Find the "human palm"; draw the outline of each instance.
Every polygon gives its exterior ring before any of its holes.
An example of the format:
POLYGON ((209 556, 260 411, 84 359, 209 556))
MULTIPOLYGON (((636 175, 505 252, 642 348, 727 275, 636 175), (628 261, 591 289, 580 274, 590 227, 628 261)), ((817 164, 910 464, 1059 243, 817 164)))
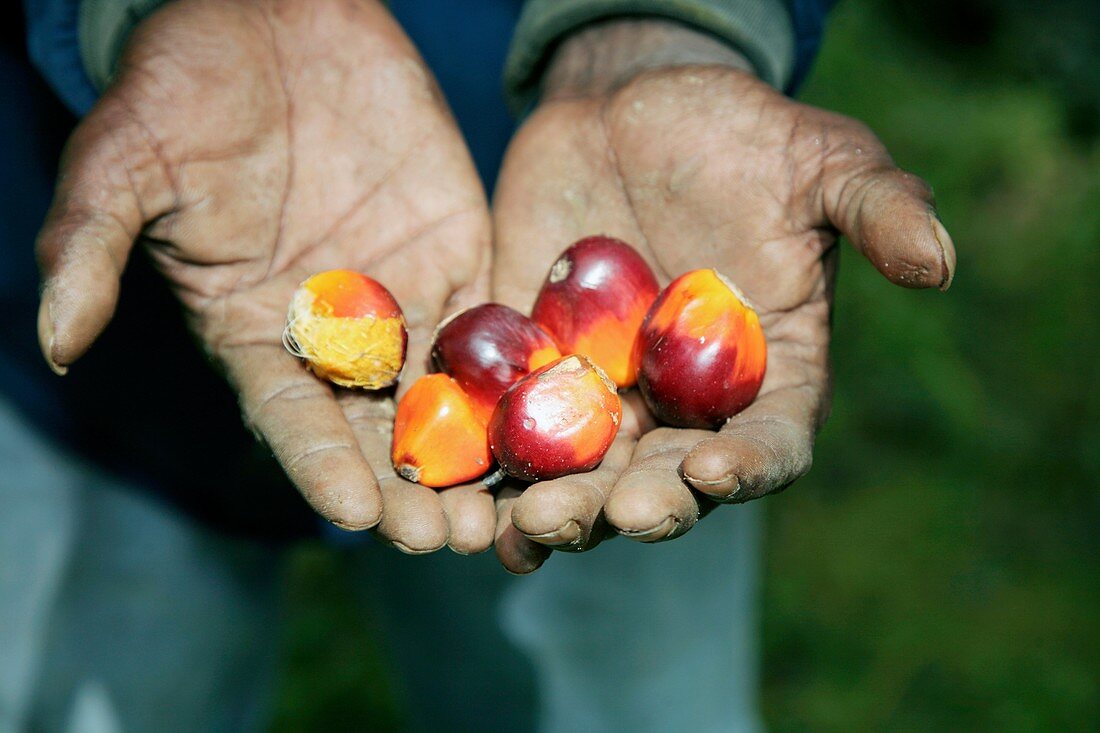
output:
MULTIPOLYGON (((465 486, 438 493, 395 476, 388 457, 394 395, 334 390, 312 377, 281 345, 280 335, 295 285, 316 271, 337 268, 359 269, 386 284, 403 307, 409 326, 409 361, 401 383, 406 387, 425 366, 431 330, 446 312, 486 297, 490 230, 486 201, 471 160, 432 77, 402 31, 379 2, 343 0, 247 3, 187 0, 166 6, 135 30, 110 89, 77 129, 65 151, 56 199, 38 242, 45 283, 39 326, 44 351, 54 368, 62 372, 87 349, 113 315, 121 271, 133 244, 141 241, 178 296, 199 340, 239 393, 245 419, 267 443, 307 500, 324 516, 347 529, 377 527, 381 537, 408 552, 431 551, 449 541, 460 552, 478 551, 490 545, 495 518, 491 498, 483 487, 465 486)), ((134 353, 134 368, 144 368, 156 355, 134 353)))
POLYGON ((681 66, 646 72, 604 93, 550 95, 530 117, 509 150, 494 200, 495 241, 494 290, 498 300, 529 310, 547 269, 564 247, 582 236, 604 232, 634 244, 664 283, 690 269, 713 267, 731 278, 758 309, 768 341, 768 370, 757 400, 716 432, 656 426, 637 395, 629 396, 620 435, 598 470, 501 493, 498 556, 513 572, 530 572, 546 557, 545 547, 586 551, 614 531, 647 543, 679 537, 718 503, 747 501, 784 488, 810 468, 814 435, 828 412, 830 312, 836 265, 835 232, 843 232, 890 280, 908 287, 948 286, 954 267, 954 248, 934 213, 926 183, 895 168, 882 146, 866 128, 853 120, 793 102, 745 72, 724 66, 681 66))

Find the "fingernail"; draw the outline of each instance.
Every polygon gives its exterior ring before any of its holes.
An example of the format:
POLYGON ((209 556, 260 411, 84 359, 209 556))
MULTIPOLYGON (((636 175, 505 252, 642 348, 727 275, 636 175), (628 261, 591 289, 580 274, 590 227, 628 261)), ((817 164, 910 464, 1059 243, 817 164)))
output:
POLYGON ((509 527, 497 540, 497 554, 502 566, 509 574, 517 576, 529 575, 541 567, 552 552, 550 548, 528 540, 513 527, 509 527))
POLYGON ((651 528, 643 530, 631 530, 619 529, 619 533, 630 538, 644 542, 653 542, 662 540, 667 538, 679 527, 679 521, 673 517, 669 516, 659 524, 651 528))
POLYGON ((956 253, 950 236, 936 215, 930 214, 931 223, 934 236, 941 250, 942 266, 942 278, 939 289, 944 292, 949 288, 953 279, 956 267, 956 253))
POLYGON ((721 502, 732 500, 741 490, 739 479, 736 475, 727 476, 716 480, 700 480, 683 473, 681 473, 682 478, 691 486, 703 493, 709 498, 721 502), (720 492, 716 490, 720 487, 725 487, 732 483, 732 488, 720 492))
POLYGON ((547 554, 547 556, 539 557, 523 557, 520 562, 511 567, 502 561, 502 566, 511 576, 522 577, 530 575, 540 569, 551 551, 549 548, 543 548, 547 554))
POLYGON ((405 554, 412 555, 420 555, 429 554, 436 551, 441 548, 415 549, 398 541, 391 541, 391 545, 396 549, 405 554))
POLYGON ((526 537, 540 544, 548 546, 555 547, 574 544, 580 541, 581 537, 581 532, 579 524, 574 520, 570 520, 557 529, 552 531, 540 534, 531 534, 523 533, 526 537))
POLYGON ((38 312, 37 325, 41 351, 50 369, 59 376, 64 376, 68 371, 68 367, 58 364, 54 358, 55 337, 53 320, 47 291, 43 293, 38 312))
POLYGON ((500 566, 510 575, 516 577, 525 577, 533 573, 539 567, 532 568, 528 570, 514 570, 503 564, 500 566))
POLYGON ((709 454, 706 458, 702 458, 698 453, 692 453, 682 461, 678 469, 679 476, 690 486, 717 501, 724 501, 732 499, 741 489, 739 478, 735 471, 730 471, 728 463, 722 455, 709 454), (712 479, 701 479, 690 474, 684 466, 690 463, 695 463, 694 468, 703 470, 699 472, 712 476, 718 474, 720 478, 712 479))

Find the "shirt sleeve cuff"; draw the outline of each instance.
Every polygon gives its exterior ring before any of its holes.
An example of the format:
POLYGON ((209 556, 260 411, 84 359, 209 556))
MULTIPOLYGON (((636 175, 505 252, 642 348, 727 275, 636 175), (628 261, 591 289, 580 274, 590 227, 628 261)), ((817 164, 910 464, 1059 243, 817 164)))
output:
POLYGON ((78 21, 78 33, 81 56, 86 73, 97 91, 102 92, 112 79, 118 59, 130 34, 139 23, 167 1, 165 0, 81 0, 78 21))
POLYGON ((774 87, 786 89, 791 80, 795 64, 795 36, 790 14, 783 0, 528 0, 519 19, 505 66, 504 81, 507 98, 513 110, 526 110, 538 93, 540 79, 551 54, 561 40, 585 24, 614 17, 659 17, 677 21, 709 33, 733 46, 752 63, 759 77, 774 87))

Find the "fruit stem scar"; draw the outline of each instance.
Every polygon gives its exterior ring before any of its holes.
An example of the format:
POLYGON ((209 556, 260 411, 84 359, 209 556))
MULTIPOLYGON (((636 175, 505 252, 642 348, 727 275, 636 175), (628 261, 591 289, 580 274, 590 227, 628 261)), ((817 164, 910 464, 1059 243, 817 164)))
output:
POLYGON ((555 262, 550 271, 549 280, 552 283, 557 283, 566 279, 569 275, 572 268, 572 264, 568 257, 561 257, 555 262))
POLYGON ((403 478, 409 481, 417 483, 419 482, 420 472, 420 468, 418 467, 407 464, 402 464, 397 467, 397 473, 403 478))

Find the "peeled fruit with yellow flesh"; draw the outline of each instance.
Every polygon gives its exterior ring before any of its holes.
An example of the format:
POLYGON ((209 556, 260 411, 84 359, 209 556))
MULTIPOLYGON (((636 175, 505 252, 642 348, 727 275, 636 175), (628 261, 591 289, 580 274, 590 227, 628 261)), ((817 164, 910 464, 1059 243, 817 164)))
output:
POLYGON ((292 299, 283 336, 284 345, 293 354, 303 359, 316 375, 343 387, 373 389, 388 387, 396 381, 404 364, 407 346, 407 333, 403 314, 397 302, 384 286, 367 276, 351 270, 332 270, 313 275, 298 287, 292 299))

